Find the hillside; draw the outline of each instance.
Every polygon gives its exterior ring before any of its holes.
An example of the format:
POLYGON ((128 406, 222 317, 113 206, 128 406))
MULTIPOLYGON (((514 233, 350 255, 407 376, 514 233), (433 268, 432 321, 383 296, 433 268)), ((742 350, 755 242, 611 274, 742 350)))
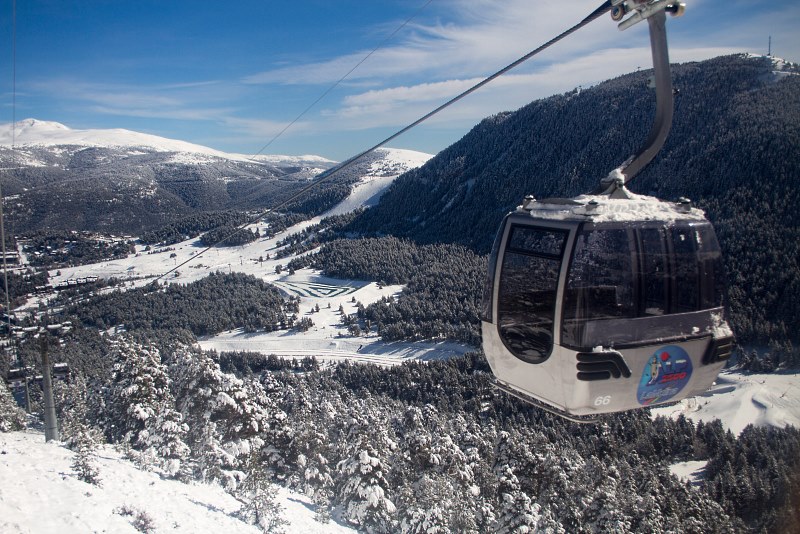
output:
MULTIPOLYGON (((16 492, 0 485, 0 530, 4 532, 30 533, 43 532, 105 532, 131 533, 142 532, 142 518, 150 518, 154 532, 183 532, 193 534, 201 532, 257 533, 260 529, 241 520, 235 514, 243 505, 218 485, 197 483, 187 484, 165 479, 156 474, 139 469, 111 446, 106 446, 99 451, 97 462, 101 480, 100 485, 92 485, 80 480, 73 472, 71 467, 75 454, 59 444, 47 444, 41 431, 29 430, 24 432, 0 433, 0 453, 4 456, 0 466, 0 479, 15 481, 16 492)), ((308 498, 298 493, 281 488, 277 496, 282 509, 280 515, 287 523, 286 532, 326 533, 355 531, 334 522, 324 524, 314 520, 313 506, 308 498)))
MULTIPOLYGON (((633 191, 672 200, 685 195, 705 210, 716 227, 726 258, 731 319, 741 342, 762 344, 788 355, 798 343, 800 328, 800 223, 795 207, 800 199, 800 81, 796 66, 768 57, 727 56, 673 67, 673 85, 678 91, 673 128, 665 146, 654 162, 630 185, 633 191)), ((652 121, 654 97, 646 84, 651 71, 635 72, 592 87, 536 101, 516 111, 498 114, 479 123, 463 138, 427 163, 397 180, 374 209, 368 210, 348 229, 367 234, 387 234, 410 238, 420 243, 457 243, 486 254, 502 217, 530 193, 536 197, 571 196, 594 189, 600 179, 632 153, 644 139, 652 121)))

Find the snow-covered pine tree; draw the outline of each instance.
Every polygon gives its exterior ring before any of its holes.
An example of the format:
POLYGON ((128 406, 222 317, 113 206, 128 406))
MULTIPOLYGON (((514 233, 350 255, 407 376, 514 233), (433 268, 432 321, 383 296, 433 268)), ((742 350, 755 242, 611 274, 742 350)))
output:
POLYGON ((178 476, 182 474, 181 466, 189 451, 184 439, 188 429, 181 414, 175 410, 175 402, 170 389, 170 380, 166 368, 161 361, 159 350, 154 345, 143 345, 124 337, 116 340, 113 354, 115 361, 111 383, 106 392, 106 433, 113 442, 129 442, 135 459, 144 466, 159 469, 171 476, 178 476))
POLYGON ((245 382, 233 375, 221 371, 219 365, 206 354, 187 347, 179 347, 173 355, 170 370, 177 407, 184 417, 189 429, 186 440, 190 447, 196 476, 204 480, 217 480, 230 490, 234 489, 244 474, 242 469, 251 453, 260 449, 264 445, 263 434, 268 428, 268 414, 265 406, 268 402, 260 384, 254 381, 245 382))
POLYGON ((453 440, 437 411, 432 405, 408 407, 399 425, 404 467, 395 466, 394 472, 401 470, 405 481, 397 499, 398 513, 402 532, 478 532, 474 502, 478 489, 472 484, 473 476, 465 455, 453 440))
POLYGON ((495 427, 491 423, 480 425, 473 419, 467 417, 463 414, 459 414, 447 421, 452 435, 456 437, 458 446, 465 456, 466 467, 471 475, 473 482, 469 489, 469 494, 471 498, 470 516, 456 516, 457 519, 464 518, 464 528, 468 531, 475 525, 478 532, 488 532, 496 520, 495 500, 497 481, 491 467, 491 460, 494 454, 494 443, 497 433, 495 427))
POLYGON ((620 502, 619 495, 620 491, 619 484, 620 474, 614 465, 607 466, 595 457, 590 457, 587 462, 585 471, 587 476, 592 479, 592 491, 584 513, 584 524, 595 532, 631 532, 631 520, 626 516, 624 503, 620 502))
POLYGON ((498 434, 498 441, 496 447, 494 470, 498 480, 498 490, 499 505, 496 512, 497 518, 492 530, 500 534, 515 533, 529 533, 536 532, 539 519, 539 505, 533 502, 529 496, 522 490, 514 468, 515 464, 512 441, 515 437, 508 432, 503 431, 498 434))
POLYGON ((291 476, 295 469, 290 458, 295 438, 295 428, 289 422, 287 414, 278 407, 279 401, 289 392, 287 386, 278 382, 271 373, 262 373, 261 382, 252 382, 250 390, 252 400, 263 408, 267 419, 262 423, 264 444, 262 451, 262 457, 272 478, 285 484, 291 476))
POLYGON ((95 453, 101 438, 100 432, 90 424, 88 419, 87 398, 87 388, 85 378, 80 374, 76 374, 70 383, 56 382, 54 389, 56 406, 59 416, 61 438, 69 448, 75 452, 72 464, 72 468, 79 479, 90 484, 100 485, 99 469, 97 468, 95 453))
POLYGON ((246 476, 235 490, 235 496, 244 504, 237 514, 244 521, 257 526, 265 533, 272 534, 280 534, 288 523, 283 516, 283 507, 277 499, 277 487, 270 483, 269 476, 262 465, 260 455, 253 452, 248 460, 246 466, 246 476))
POLYGON ((0 381, 0 432, 9 432, 23 429, 25 426, 25 412, 18 406, 4 381, 0 381))
POLYGON ((71 448, 76 452, 71 466, 78 479, 91 484, 99 486, 101 482, 99 470, 96 464, 96 458, 95 453, 97 446, 96 436, 94 430, 84 423, 77 425, 70 439, 71 443, 71 448))
POLYGON ((325 429, 334 425, 337 413, 332 403, 327 400, 324 393, 318 393, 312 402, 312 395, 306 383, 302 382, 290 390, 288 410, 291 414, 291 424, 293 428, 291 446, 289 452, 289 461, 294 464, 295 472, 289 484, 313 498, 322 519, 326 518, 328 514, 332 495, 333 481, 329 459, 331 455, 333 444, 325 429))
POLYGON ((386 477, 388 452, 396 447, 396 443, 390 438, 384 417, 380 417, 370 398, 349 405, 350 413, 347 419, 347 436, 348 452, 346 457, 337 464, 339 482, 336 489, 336 498, 343 508, 343 515, 346 520, 369 533, 380 532, 391 532, 395 530, 396 507, 389 497, 390 487, 386 477))
POLYGON ((446 478, 434 475, 433 477, 423 475, 420 479, 403 489, 399 497, 400 532, 404 534, 444 534, 450 532, 467 532, 469 529, 456 529, 453 524, 451 512, 456 503, 454 488, 446 478))
POLYGON ((384 475, 384 464, 374 447, 368 443, 361 443, 357 455, 341 462, 338 467, 344 480, 338 492, 344 508, 344 516, 349 522, 362 528, 368 533, 377 532, 390 532, 396 510, 395 506, 387 496, 388 483, 384 475))

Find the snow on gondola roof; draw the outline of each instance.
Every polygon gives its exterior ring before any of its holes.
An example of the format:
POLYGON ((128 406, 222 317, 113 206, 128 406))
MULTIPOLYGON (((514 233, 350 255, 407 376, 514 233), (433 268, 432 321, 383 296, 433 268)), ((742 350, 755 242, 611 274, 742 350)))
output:
POLYGON ((680 220, 706 221, 703 210, 691 207, 689 200, 674 202, 663 201, 653 197, 626 192, 627 198, 612 198, 608 195, 583 195, 570 199, 550 199, 538 200, 528 199, 517 208, 517 212, 527 212, 534 218, 553 220, 595 222, 630 222, 651 221, 672 222, 680 220))

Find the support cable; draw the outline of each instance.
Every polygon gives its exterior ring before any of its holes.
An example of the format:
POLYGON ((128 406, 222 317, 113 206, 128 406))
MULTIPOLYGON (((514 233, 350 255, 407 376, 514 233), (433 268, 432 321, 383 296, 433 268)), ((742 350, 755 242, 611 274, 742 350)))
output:
MULTIPOLYGON (((3 210, 4 198, 2 192, 2 184, 0 181, 0 240, 2 244, 1 248, 3 259, 2 261, 5 299, 5 307, 7 323, 7 330, 9 343, 14 351, 15 364, 20 366, 19 356, 16 351, 13 342, 12 326, 11 321, 10 293, 8 280, 8 270, 6 252, 6 241, 3 210)), ((12 163, 11 167, 16 168, 15 134, 16 112, 16 0, 12 0, 12 5, 12 141, 11 145, 12 163)))
POLYGON ((607 0, 581 21, 575 25, 481 81, 466 90, 410 124, 371 147, 320 174, 317 180, 304 187, 287 199, 259 213, 213 244, 209 245, 193 256, 157 277, 154 282, 164 278, 202 255, 214 247, 223 243, 246 227, 256 222, 269 213, 288 205, 310 190, 319 186, 329 180, 338 173, 351 166, 366 155, 391 141, 455 103, 528 60, 611 10, 612 6, 612 0, 607 0))
POLYGON ((424 9, 434 0, 427 0, 427 2, 418 9, 389 35, 374 48, 345 74, 326 90, 314 101, 307 107, 293 120, 288 124, 271 139, 257 152, 249 158, 252 161, 261 154, 281 136, 285 132, 303 117, 309 111, 354 72, 360 66, 389 41, 424 9))

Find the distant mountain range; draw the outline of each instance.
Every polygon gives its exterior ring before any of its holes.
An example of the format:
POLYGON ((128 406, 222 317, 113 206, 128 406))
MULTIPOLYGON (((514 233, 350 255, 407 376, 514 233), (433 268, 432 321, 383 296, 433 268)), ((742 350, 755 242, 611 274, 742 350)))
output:
MULTIPOLYGON (((207 147, 123 129, 77 130, 56 122, 27 119, 16 123, 0 125, 0 166, 15 169, 2 175, 2 183, 10 226, 17 233, 43 229, 88 230, 137 234, 194 213, 219 210, 265 208, 280 202, 336 162, 317 156, 257 156, 252 159, 244 155, 224 153, 207 147)), ((363 175, 393 173, 397 175, 427 160, 431 156, 417 153, 404 157, 397 151, 380 150, 365 158, 357 165, 333 179, 326 194, 317 196, 294 208, 313 212, 324 209, 346 196, 351 186, 363 175)))
POLYGON ((10 147, 13 143, 17 150, 16 158, 19 163, 28 166, 46 166, 54 164, 52 158, 37 159, 37 153, 41 155, 43 147, 47 152, 62 155, 70 155, 87 148, 109 148, 128 149, 135 155, 141 151, 153 153, 173 153, 175 161, 187 163, 193 160, 199 163, 220 160, 226 160, 250 163, 256 162, 265 163, 284 168, 307 167, 311 172, 316 168, 318 173, 336 162, 315 155, 301 156, 261 155, 252 157, 245 155, 227 153, 200 145, 124 129, 73 129, 61 123, 34 119, 25 119, 13 125, 9 123, 0 125, 0 147, 10 147))

